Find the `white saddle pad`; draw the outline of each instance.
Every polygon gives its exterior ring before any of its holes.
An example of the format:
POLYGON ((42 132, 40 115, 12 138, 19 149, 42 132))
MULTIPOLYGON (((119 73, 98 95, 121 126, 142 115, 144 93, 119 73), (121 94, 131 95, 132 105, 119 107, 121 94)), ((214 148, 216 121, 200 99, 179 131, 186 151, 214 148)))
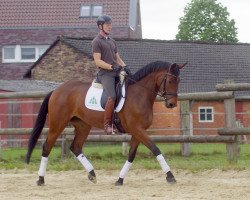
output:
MULTIPOLYGON (((85 102, 85 106, 89 109, 99 111, 104 111, 104 110, 101 106, 101 98, 103 91, 103 89, 102 88, 98 88, 91 86, 88 90, 86 95, 85 102)), ((125 100, 125 85, 123 85, 122 90, 122 96, 119 103, 115 109, 116 112, 119 112, 122 108, 124 104, 125 100)))

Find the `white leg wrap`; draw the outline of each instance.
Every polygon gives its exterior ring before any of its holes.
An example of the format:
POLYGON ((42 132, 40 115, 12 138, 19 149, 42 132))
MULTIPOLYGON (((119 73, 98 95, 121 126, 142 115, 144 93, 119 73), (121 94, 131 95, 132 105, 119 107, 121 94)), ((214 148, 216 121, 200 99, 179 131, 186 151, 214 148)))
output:
POLYGON ((120 172, 119 177, 121 178, 125 178, 126 175, 130 168, 132 164, 133 163, 131 163, 128 161, 126 161, 121 171, 120 172))
POLYGON ((162 155, 161 153, 160 155, 159 155, 156 157, 161 166, 162 170, 166 173, 171 170, 170 169, 170 168, 162 155))
POLYGON ((88 172, 92 171, 94 169, 92 165, 83 154, 81 154, 77 156, 77 158, 87 171, 88 172))
POLYGON ((47 165, 48 161, 48 157, 43 157, 41 158, 40 167, 38 173, 39 176, 45 176, 46 172, 47 165))

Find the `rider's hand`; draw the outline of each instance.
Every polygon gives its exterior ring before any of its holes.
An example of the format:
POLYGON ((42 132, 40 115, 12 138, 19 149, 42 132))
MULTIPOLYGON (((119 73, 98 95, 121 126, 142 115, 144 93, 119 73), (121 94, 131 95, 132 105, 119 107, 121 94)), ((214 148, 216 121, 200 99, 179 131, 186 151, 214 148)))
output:
POLYGON ((113 64, 112 67, 111 67, 114 72, 119 72, 121 70, 121 66, 117 64, 113 64))
POLYGON ((132 75, 132 73, 128 66, 127 65, 123 67, 124 71, 128 74, 126 75, 130 75, 128 76, 132 75))

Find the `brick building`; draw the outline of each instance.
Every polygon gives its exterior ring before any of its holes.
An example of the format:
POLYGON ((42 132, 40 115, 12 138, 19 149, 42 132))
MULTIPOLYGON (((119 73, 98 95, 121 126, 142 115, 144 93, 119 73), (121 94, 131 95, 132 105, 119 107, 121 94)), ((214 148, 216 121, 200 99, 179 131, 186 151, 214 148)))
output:
MULTIPOLYGON (((60 83, 70 79, 78 79, 89 83, 95 75, 96 68, 91 57, 91 39, 99 32, 95 24, 97 13, 110 14, 113 18, 113 28, 112 35, 116 40, 122 58, 131 68, 133 72, 153 61, 159 60, 182 63, 188 62, 188 66, 183 69, 181 73, 180 93, 201 92, 214 91, 216 83, 221 83, 228 78, 238 83, 250 82, 250 44, 221 44, 194 42, 185 42, 154 40, 141 40, 140 0, 74 0, 70 1, 58 0, 41 2, 30 0, 21 1, 15 0, 3 0, 0 9, 0 54, 2 58, 0 62, 0 92, 13 91, 52 90, 60 83)), ((216 134, 215 128, 224 127, 224 109, 223 102, 217 101, 192 102, 192 110, 194 134, 202 134, 206 128, 212 128, 208 133, 216 134)), ((180 106, 172 110, 167 110, 160 101, 154 105, 155 114, 152 129, 159 128, 165 134, 180 133, 180 106), (168 127, 168 131, 162 130, 168 127)), ((237 92, 236 117, 245 126, 250 126, 250 112, 249 93, 245 92, 237 92)), ((26 108, 30 112, 37 113, 37 106, 28 109, 28 105, 21 106, 8 104, 3 108, 0 103, 1 113, 8 111, 15 111, 24 116, 26 108)), ((16 122, 20 118, 8 117, 6 119, 0 119, 3 127, 27 127, 27 124, 16 122)))
POLYGON ((96 24, 96 20, 99 15, 107 14, 113 17, 113 27, 112 36, 118 38, 142 38, 141 27, 140 5, 139 0, 74 0, 68 1, 62 0, 44 1, 24 0, 26 1, 14 0, 2 0, 0 8, 0 53, 1 57, 0 66, 0 79, 10 80, 18 79, 22 79, 22 75, 26 72, 29 66, 36 61, 55 40, 60 35, 64 35, 78 37, 88 37, 93 38, 98 32, 96 24))
MULTIPOLYGON (((180 93, 201 92, 208 92, 215 91, 215 85, 227 79, 233 80, 238 83, 245 82, 250 82, 250 73, 249 69, 250 63, 250 57, 244 55, 250 55, 250 44, 221 44, 186 42, 163 41, 153 40, 131 39, 117 39, 117 44, 121 55, 126 64, 129 65, 133 72, 153 61, 160 60, 183 63, 188 61, 188 66, 181 71, 180 93)), ((36 62, 29 69, 23 77, 35 80, 53 81, 62 82, 71 79, 78 79, 87 82, 92 81, 95 76, 95 68, 91 55, 91 39, 87 38, 58 37, 45 54, 36 62)), ((208 134, 216 134, 216 128, 225 127, 225 115, 223 102, 219 101, 210 101, 208 102, 192 102, 192 110, 194 134, 201 134, 205 132, 208 134)), ((180 133, 180 106, 172 110, 166 109, 162 102, 156 102, 154 109, 155 113, 153 125, 150 129, 161 129, 161 133, 167 134, 180 133), (168 130, 162 130, 167 128, 168 130)), ((241 92, 236 94, 237 100, 236 107, 237 119, 245 126, 250 126, 249 99, 249 92, 241 92), (239 113, 245 113, 244 115, 239 113)))

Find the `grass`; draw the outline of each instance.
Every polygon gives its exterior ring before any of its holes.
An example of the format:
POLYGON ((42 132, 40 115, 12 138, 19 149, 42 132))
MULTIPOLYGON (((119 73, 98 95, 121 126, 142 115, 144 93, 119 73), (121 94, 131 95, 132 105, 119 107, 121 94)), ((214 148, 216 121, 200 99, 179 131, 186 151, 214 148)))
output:
MULTIPOLYGON (((180 144, 156 144, 162 152, 171 168, 176 170, 183 169, 194 172, 212 169, 230 170, 250 170, 250 144, 241 144, 240 146, 241 152, 237 163, 228 162, 226 156, 226 144, 192 144, 191 150, 192 152, 190 156, 186 157, 181 156, 180 148, 180 144)), ((120 170, 127 158, 127 156, 123 156, 121 152, 121 144, 87 144, 84 148, 84 153, 96 169, 103 169, 110 170, 115 169, 120 170)), ((0 156, 0 169, 25 169, 33 171, 38 169, 40 162, 41 152, 42 152, 41 148, 36 148, 33 153, 31 159, 31 163, 28 165, 24 163, 24 158, 27 150, 23 148, 9 148, 7 149, 1 149, 0 156)), ((72 154, 66 158, 61 158, 61 148, 55 147, 50 154, 49 159, 48 170, 71 170, 82 169, 82 167, 72 154)), ((136 157, 133 163, 133 169, 160 169, 160 165, 150 151, 144 146, 140 145, 138 149, 136 157)))

